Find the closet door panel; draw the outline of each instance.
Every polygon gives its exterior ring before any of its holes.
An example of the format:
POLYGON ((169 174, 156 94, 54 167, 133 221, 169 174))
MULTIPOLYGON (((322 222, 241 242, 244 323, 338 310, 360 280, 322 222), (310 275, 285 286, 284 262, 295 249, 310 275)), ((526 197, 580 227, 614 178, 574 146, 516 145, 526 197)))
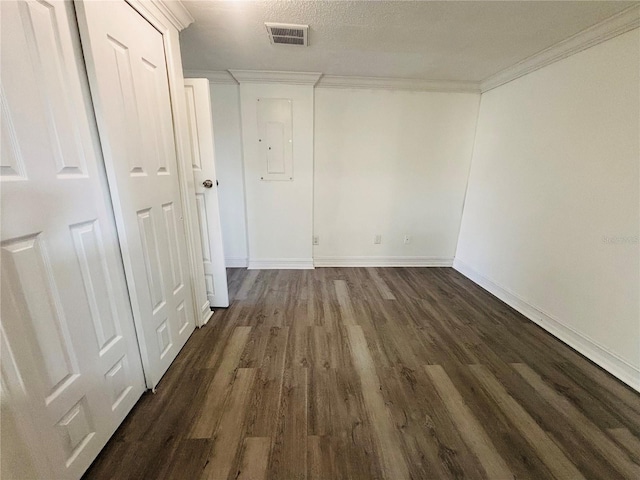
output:
POLYGON ((76 4, 91 87, 115 211, 135 321, 137 326, 148 388, 154 388, 195 328, 195 323, 185 228, 183 219, 166 63, 163 36, 126 2, 83 1, 76 4))
POLYGON ((108 192, 90 109, 90 104, 72 3, 40 1, 0 1, 2 37, 0 93, 2 97, 2 159, 0 172, 2 211, 0 248, 2 287, 2 372, 3 394, 20 419, 19 430, 38 456, 46 457, 47 477, 79 478, 144 391, 143 374, 108 192))

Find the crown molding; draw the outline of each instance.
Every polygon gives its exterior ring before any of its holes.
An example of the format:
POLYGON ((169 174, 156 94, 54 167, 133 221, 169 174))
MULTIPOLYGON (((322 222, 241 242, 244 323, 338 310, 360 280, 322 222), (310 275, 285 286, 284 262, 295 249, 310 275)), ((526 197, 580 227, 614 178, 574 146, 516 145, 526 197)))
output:
POLYGON ((238 81, 227 71, 196 70, 184 70, 184 78, 204 78, 208 79, 210 83, 215 84, 219 84, 238 85, 238 81))
POLYGON ((377 77, 324 75, 317 84, 317 88, 338 88, 361 89, 377 89, 394 90, 417 91, 446 92, 480 93, 480 87, 478 83, 474 82, 452 81, 436 81, 416 79, 393 78, 377 77))
POLYGON ((292 72, 239 71, 184 70, 184 78, 206 78, 213 84, 231 84, 236 85, 241 82, 252 83, 314 84, 318 88, 340 88, 373 89, 419 91, 450 92, 480 93, 479 83, 452 81, 433 81, 414 79, 322 75, 318 73, 292 72))
POLYGON ((315 86, 322 74, 317 72, 292 72, 248 70, 229 70, 229 72, 235 79, 239 83, 270 83, 296 85, 306 85, 315 86))
POLYGON ((172 25, 180 31, 184 29, 195 21, 192 16, 180 0, 151 0, 168 20, 170 21, 172 25))
MULTIPOLYGON (((414 79, 375 77, 325 75, 315 72, 290 72, 239 70, 219 71, 194 70, 186 71, 184 76, 207 77, 211 83, 231 84, 246 83, 274 83, 308 85, 325 88, 376 89, 415 91, 483 93, 598 44, 634 29, 640 27, 640 6, 635 5, 537 53, 491 76, 479 83, 458 81, 438 81, 414 79)), ((154 0, 155 3, 164 0, 154 0)))
POLYGON ((640 27, 640 6, 636 5, 626 9, 615 15, 543 50, 491 76, 481 82, 480 88, 483 93, 572 55, 634 29, 640 27))

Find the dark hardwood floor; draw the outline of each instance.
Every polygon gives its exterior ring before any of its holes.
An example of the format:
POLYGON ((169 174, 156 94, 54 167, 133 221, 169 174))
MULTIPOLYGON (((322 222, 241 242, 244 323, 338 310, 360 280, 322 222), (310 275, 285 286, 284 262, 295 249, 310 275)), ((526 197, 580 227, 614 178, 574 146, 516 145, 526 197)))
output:
POLYGON ((232 306, 216 312, 208 325, 195 332, 154 393, 145 394, 86 474, 86 479, 297 479, 422 479, 473 478, 640 479, 640 395, 450 268, 320 269, 305 271, 229 271, 232 306))

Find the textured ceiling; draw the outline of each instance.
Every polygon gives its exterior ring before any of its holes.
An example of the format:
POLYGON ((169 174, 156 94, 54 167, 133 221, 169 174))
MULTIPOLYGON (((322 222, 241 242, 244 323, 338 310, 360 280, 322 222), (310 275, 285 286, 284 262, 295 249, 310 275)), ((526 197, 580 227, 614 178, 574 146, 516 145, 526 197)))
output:
POLYGON ((314 71, 332 75, 372 76, 441 80, 479 81, 624 9, 637 2, 589 1, 498 2, 418 1, 212 1, 182 0, 196 21, 181 33, 183 65, 186 70, 224 70, 231 69, 297 71, 314 71), (270 44, 263 22, 310 24, 309 47, 275 46, 270 44))

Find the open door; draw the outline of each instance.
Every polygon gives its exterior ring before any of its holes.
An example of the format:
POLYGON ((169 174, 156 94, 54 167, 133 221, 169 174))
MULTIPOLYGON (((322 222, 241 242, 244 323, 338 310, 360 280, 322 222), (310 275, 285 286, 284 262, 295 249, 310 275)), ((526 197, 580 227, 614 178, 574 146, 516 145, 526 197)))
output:
POLYGON ((209 301, 212 307, 229 307, 229 301, 219 208, 218 191, 218 185, 215 166, 214 143, 209 84, 208 79, 185 79, 185 89, 191 144, 192 157, 199 225, 201 235, 206 288, 209 301))

